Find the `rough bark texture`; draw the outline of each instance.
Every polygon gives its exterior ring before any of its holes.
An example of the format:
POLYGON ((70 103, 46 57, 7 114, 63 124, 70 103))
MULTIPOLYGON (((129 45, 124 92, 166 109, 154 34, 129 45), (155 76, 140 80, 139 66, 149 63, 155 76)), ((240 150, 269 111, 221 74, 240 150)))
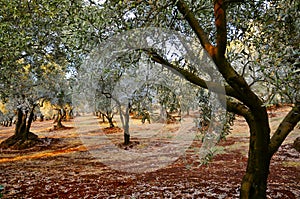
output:
POLYGON ((17 109, 17 120, 15 128, 15 134, 2 142, 0 145, 0 149, 1 148, 24 149, 32 147, 38 143, 40 142, 37 135, 34 134, 30 132, 30 129, 34 116, 33 112, 35 107, 34 107, 30 110, 29 117, 26 116, 28 116, 28 112, 23 112, 23 110, 19 109, 21 108, 17 109))
MULTIPOLYGON (((233 102, 227 99, 227 104, 228 110, 244 116, 250 128, 250 142, 248 156, 248 163, 246 173, 242 180, 240 198, 250 198, 255 199, 266 198, 267 180, 269 172, 269 167, 272 156, 278 149, 289 133, 290 133, 300 120, 300 108, 299 101, 282 122, 270 140, 270 130, 267 111, 259 97, 253 92, 243 77, 239 75, 229 63, 225 56, 227 41, 227 33, 226 10, 230 3, 241 2, 237 0, 230 1, 218 0, 214 0, 214 11, 216 31, 216 44, 214 47, 209 41, 207 35, 197 19, 187 5, 183 0, 174 1, 178 9, 197 36, 203 46, 212 58, 216 65, 219 71, 225 79, 228 84, 225 88, 227 96, 233 97, 240 102, 233 102)), ((204 84, 203 80, 187 71, 169 63, 160 56, 149 50, 148 53, 153 60, 174 69, 183 75, 189 81, 203 88, 207 88, 204 84)))
POLYGON ((54 124, 54 129, 60 129, 65 127, 62 123, 63 119, 65 116, 65 112, 62 111, 62 109, 56 109, 57 111, 57 116, 54 122, 55 123, 57 124, 55 126, 54 124))
POLYGON ((250 128, 250 142, 248 154, 248 162, 246 172, 244 176, 242 181, 240 198, 266 198, 267 180, 269 172, 270 157, 266 155, 268 152, 269 136, 270 130, 268 127, 268 120, 266 112, 262 112, 262 116, 258 118, 253 114, 253 118, 246 120, 250 128))

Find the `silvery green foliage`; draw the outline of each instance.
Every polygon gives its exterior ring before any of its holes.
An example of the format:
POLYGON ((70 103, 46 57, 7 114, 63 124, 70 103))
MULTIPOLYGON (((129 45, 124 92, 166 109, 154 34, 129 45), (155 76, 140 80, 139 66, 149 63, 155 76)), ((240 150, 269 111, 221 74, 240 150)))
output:
MULTIPOLYGON (((294 102, 299 94, 299 33, 299 2, 294 0, 283 1, 267 0, 269 1, 258 0, 254 1, 247 1, 239 3, 228 3, 227 11, 228 45, 227 57, 233 67, 242 75, 252 87, 255 92, 264 100, 266 104, 281 102, 294 102)), ((176 7, 174 1, 128 1, 124 2, 120 1, 106 1, 100 6, 102 15, 108 16, 104 23, 99 23, 96 16, 90 16, 91 20, 86 20, 99 29, 107 30, 108 27, 112 28, 105 34, 98 34, 99 38, 105 39, 102 35, 109 37, 120 32, 136 28, 149 27, 153 26, 167 28, 173 30, 179 31, 188 36, 193 36, 193 32, 176 7), (93 23, 93 20, 98 22, 93 23)), ((201 26, 207 34, 210 40, 214 45, 216 31, 214 25, 213 10, 212 1, 206 1, 186 1, 196 18, 201 22, 201 26)), ((183 67, 193 71, 192 64, 187 64, 183 67)))
POLYGON ((229 9, 229 22, 231 26, 229 34, 231 43, 227 55, 232 64, 246 79, 253 88, 254 91, 264 100, 266 105, 274 103, 295 103, 300 90, 299 75, 299 43, 299 29, 300 25, 299 14, 299 2, 294 0, 288 1, 256 1, 252 3, 245 3, 229 9))
MULTIPOLYGON (((108 141, 104 134, 97 135, 95 141, 85 136, 85 132, 93 130, 96 126, 90 124, 88 130, 86 124, 87 120, 94 120, 89 116, 99 104, 99 99, 105 99, 103 96, 111 100, 110 105, 114 104, 120 114, 120 118, 124 129, 124 134, 129 134, 129 110, 134 103, 138 103, 146 97, 150 95, 153 101, 148 104, 148 108, 154 108, 159 102, 160 97, 171 94, 170 98, 174 98, 187 107, 188 101, 191 100, 193 105, 195 98, 191 97, 197 92, 190 92, 186 90, 187 82, 181 75, 166 64, 162 64, 154 63, 153 60, 157 54, 162 54, 164 59, 169 63, 191 70, 200 75, 207 80, 207 86, 219 94, 211 94, 212 105, 212 120, 206 137, 200 155, 205 155, 209 150, 217 141, 219 136, 218 134, 222 128, 223 124, 221 119, 224 115, 225 108, 224 97, 224 88, 222 88, 222 79, 215 71, 213 63, 201 47, 190 38, 184 38, 177 32, 156 28, 147 28, 128 31, 110 38, 104 43, 93 50, 84 61, 78 74, 78 83, 73 96, 73 102, 79 111, 86 113, 83 117, 77 118, 77 123, 83 142, 89 147, 96 142, 107 143, 108 141), (221 84, 220 88, 214 86, 214 82, 221 84), (190 95, 190 99, 184 99, 184 98, 190 95), (155 96, 157 93, 162 95, 155 96)), ((135 160, 136 163, 140 157, 147 158, 154 158, 157 162, 157 157, 162 153, 173 153, 169 157, 178 157, 178 153, 182 153, 184 148, 193 140, 193 131, 190 131, 194 126, 191 118, 184 118, 181 123, 181 127, 168 146, 164 147, 158 151, 152 151, 146 154, 127 153, 122 155, 122 166, 113 164, 109 166, 127 171, 130 170, 131 161, 135 160)), ((100 150, 92 151, 103 163, 112 164, 110 161, 113 157, 120 158, 120 154, 125 153, 114 146, 108 145, 109 153, 100 150)), ((142 165, 139 171, 151 170, 150 165, 142 165)), ((197 106, 190 106, 190 108, 197 108, 197 106)), ((163 165, 157 164, 158 168, 163 165)))
POLYGON ((64 84, 66 80, 64 80, 66 69, 69 64, 68 61, 73 55, 72 51, 68 51, 68 47, 73 46, 75 42, 71 42, 71 37, 67 40, 63 39, 69 34, 65 30, 71 26, 74 18, 70 17, 71 12, 73 16, 76 15, 75 10, 81 5, 79 1, 52 1, 51 3, 43 1, 5 1, 1 1, 0 22, 0 49, 1 53, 0 58, 0 98, 5 101, 15 105, 8 109, 12 113, 17 108, 26 112, 32 107, 37 105, 40 99, 46 99, 51 100, 55 103, 60 103, 58 98, 62 98, 60 94, 65 88, 64 84))

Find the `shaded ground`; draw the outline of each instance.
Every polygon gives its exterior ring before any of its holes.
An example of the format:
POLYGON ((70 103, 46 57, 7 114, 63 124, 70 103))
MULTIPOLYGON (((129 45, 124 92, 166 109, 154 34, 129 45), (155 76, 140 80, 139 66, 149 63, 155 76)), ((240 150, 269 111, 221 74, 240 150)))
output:
MULTIPOLYGON (((248 134, 246 125, 243 119, 238 117, 233 128, 232 133, 226 140, 221 142, 216 149, 218 153, 209 164, 199 167, 193 150, 201 145, 199 140, 194 141, 187 153, 169 166, 153 172, 138 174, 115 171, 106 166, 93 157, 82 143, 74 129, 70 129, 49 132, 49 128, 53 125, 50 121, 34 123, 31 131, 44 138, 44 143, 34 148, 22 151, 3 150, 0 154, 0 185, 4 185, 3 198, 238 198, 240 183, 246 167, 248 134)), ((270 171, 268 190, 268 198, 300 198, 300 154, 291 148, 292 142, 299 134, 300 130, 296 128, 273 158, 270 171)), ((287 110, 281 109, 276 111, 275 117, 270 118, 272 129, 276 127, 287 110)), ((0 141, 13 134, 13 128, 0 128, 0 141)), ((122 133, 117 129, 116 133, 109 131, 110 136, 115 135, 114 139, 122 139, 122 133)), ((72 122, 64 124, 68 126, 73 126, 72 122)), ((147 124, 144 128, 151 127, 147 124)))

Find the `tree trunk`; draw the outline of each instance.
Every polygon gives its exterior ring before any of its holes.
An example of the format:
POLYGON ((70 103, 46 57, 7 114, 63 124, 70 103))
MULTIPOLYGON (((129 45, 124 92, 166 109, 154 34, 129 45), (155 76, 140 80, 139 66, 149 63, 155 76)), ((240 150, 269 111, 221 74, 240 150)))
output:
POLYGON ((248 162, 246 172, 242 180, 240 198, 245 199, 266 199, 267 182, 269 171, 269 167, 271 158, 268 154, 268 148, 270 141, 270 132, 268 120, 267 113, 266 111, 260 111, 253 115, 253 120, 246 120, 250 128, 250 142, 248 156, 248 162))
POLYGON ((30 132, 30 128, 32 123, 34 119, 34 112, 35 106, 33 106, 32 110, 30 112, 28 120, 25 131, 27 134, 30 132))
POLYGON ((251 143, 252 143, 249 150, 249 155, 247 165, 246 173, 243 178, 242 181, 240 198, 245 199, 266 199, 267 180, 269 172, 270 159, 266 157, 266 159, 265 160, 261 162, 256 159, 262 159, 258 157, 261 156, 267 156, 266 153, 262 153, 253 146, 255 141, 252 140, 251 143))
POLYGON ((71 117, 70 112, 67 108, 65 111, 65 121, 70 121, 71 117))
POLYGON ((110 127, 111 128, 115 127, 113 123, 113 117, 107 116, 107 119, 109 123, 110 127))
POLYGON ((103 114, 101 114, 102 116, 102 122, 105 123, 105 118, 103 114))
POLYGON ((24 112, 20 109, 18 109, 17 112, 17 121, 15 129, 15 136, 18 137, 28 137, 24 134, 29 133, 25 131, 26 129, 27 112, 23 113, 24 112))
POLYGON ((130 107, 129 109, 130 105, 130 104, 126 107, 125 116, 124 114, 125 118, 124 131, 124 145, 128 145, 130 143, 130 139, 129 126, 129 121, 130 117, 129 113, 130 107))
POLYGON ((73 108, 70 108, 69 113, 70 120, 71 119, 75 118, 74 117, 73 108))
POLYGON ((61 110, 58 110, 57 123, 57 128, 61 128, 65 126, 62 125, 63 114, 62 116, 61 110))
POLYGON ((162 104, 161 106, 160 112, 160 116, 162 120, 162 121, 166 121, 167 120, 166 111, 166 110, 162 104))
POLYGON ((44 121, 44 115, 42 113, 40 116, 40 122, 44 121))
POLYGON ((124 133, 124 145, 129 145, 130 141, 130 134, 124 133))
POLYGON ((10 118, 9 119, 9 125, 7 126, 12 126, 13 121, 13 117, 12 117, 10 118))
POLYGON ((30 114, 27 122, 27 117, 28 111, 26 112, 22 112, 24 111, 20 108, 17 109, 17 120, 15 128, 15 132, 14 135, 5 140, 0 144, 0 148, 5 148, 22 149, 29 148, 33 146, 37 143, 39 142, 38 136, 30 132, 31 122, 32 124, 34 114, 33 113, 34 109, 35 105, 30 112, 30 114))

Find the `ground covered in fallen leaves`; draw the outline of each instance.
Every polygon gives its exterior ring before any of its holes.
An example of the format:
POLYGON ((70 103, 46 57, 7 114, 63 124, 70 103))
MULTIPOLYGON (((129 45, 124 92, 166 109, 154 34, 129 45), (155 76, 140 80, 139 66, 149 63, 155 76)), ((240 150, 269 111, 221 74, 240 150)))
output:
MULTIPOLYGON (((216 154, 210 163, 200 166, 192 148, 202 145, 200 140, 195 140, 185 154, 167 166, 155 171, 143 173, 128 173, 114 170, 94 158, 81 141, 76 132, 76 128, 65 129, 58 131, 49 131, 52 125, 51 121, 39 122, 34 123, 31 131, 43 138, 43 143, 31 149, 19 151, 15 150, 2 150, 0 154, 0 188, 3 187, 2 198, 119 198, 210 198, 215 199, 238 198, 241 180, 246 168, 248 140, 248 133, 247 126, 242 118, 237 117, 231 134, 224 140, 219 143, 215 150, 216 154)), ((291 147, 293 140, 299 135, 300 129, 295 129, 287 139, 278 152, 274 155, 270 169, 269 181, 267 193, 270 199, 283 199, 287 198, 294 199, 300 198, 300 153, 291 147)), ((275 112, 271 119, 271 129, 276 128, 287 110, 280 110, 275 112)), ((0 141, 13 134, 13 128, 0 127, 0 141)), ((122 139, 122 131, 116 127, 116 132, 108 131, 109 135, 116 135, 115 139, 122 139)), ((73 126, 73 122, 64 122, 65 126, 73 126)), ((134 148, 144 143, 140 140, 134 148)))

